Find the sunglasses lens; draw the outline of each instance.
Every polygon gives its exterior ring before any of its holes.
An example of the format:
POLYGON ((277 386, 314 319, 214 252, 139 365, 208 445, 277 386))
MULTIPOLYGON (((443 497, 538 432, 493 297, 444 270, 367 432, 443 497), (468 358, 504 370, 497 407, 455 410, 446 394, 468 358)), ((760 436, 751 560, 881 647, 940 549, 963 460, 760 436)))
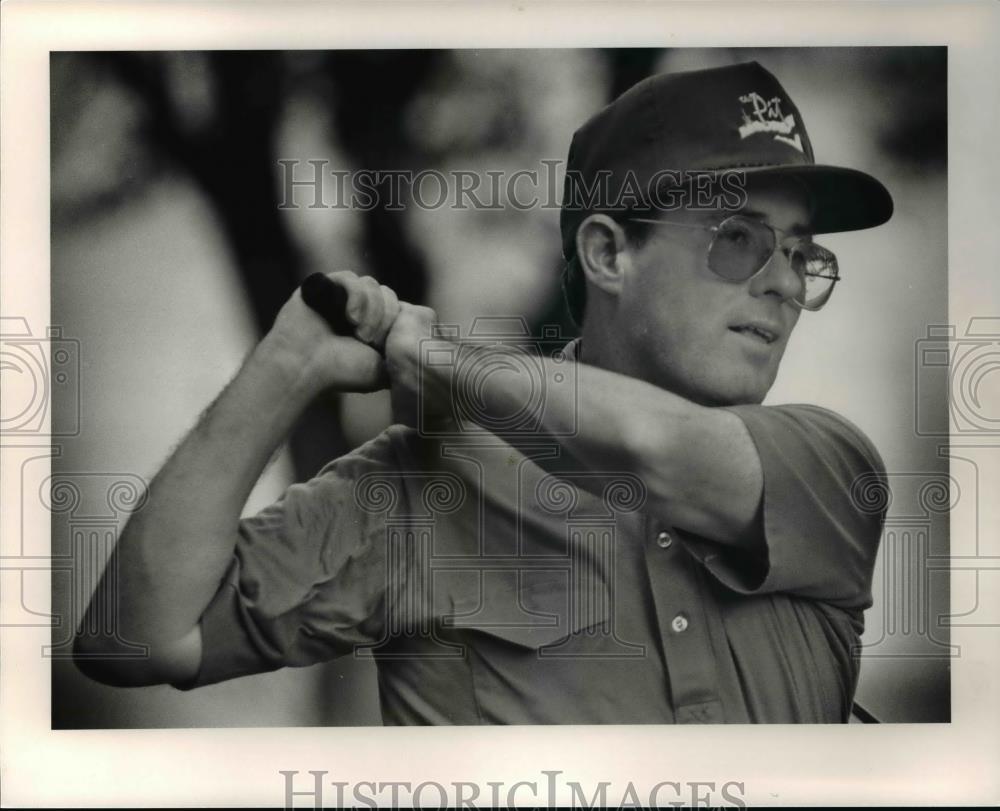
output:
POLYGON ((828 250, 814 243, 803 243, 792 251, 791 262, 793 268, 803 280, 802 291, 796 298, 804 307, 817 308, 823 304, 829 296, 838 277, 838 267, 836 257, 828 250))
POLYGON ((771 258, 775 245, 773 231, 761 222, 741 217, 731 217, 720 225, 714 237, 708 257, 709 267, 719 276, 730 281, 744 281, 754 275, 771 258))

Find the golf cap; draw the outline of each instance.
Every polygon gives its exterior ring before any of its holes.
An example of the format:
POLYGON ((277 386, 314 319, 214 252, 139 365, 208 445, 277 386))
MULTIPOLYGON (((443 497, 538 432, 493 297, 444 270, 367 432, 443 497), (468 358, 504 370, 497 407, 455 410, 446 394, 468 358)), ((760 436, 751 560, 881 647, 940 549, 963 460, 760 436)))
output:
POLYGON ((639 82, 593 116, 574 133, 569 152, 560 221, 564 255, 568 260, 575 252, 576 228, 591 213, 619 214, 638 210, 666 210, 661 190, 707 176, 724 185, 719 179, 736 171, 751 192, 756 179, 785 179, 806 189, 810 206, 810 232, 827 233, 871 228, 887 221, 893 213, 892 197, 877 179, 858 170, 816 164, 811 143, 798 109, 776 78, 755 61, 705 70, 656 75, 639 82))

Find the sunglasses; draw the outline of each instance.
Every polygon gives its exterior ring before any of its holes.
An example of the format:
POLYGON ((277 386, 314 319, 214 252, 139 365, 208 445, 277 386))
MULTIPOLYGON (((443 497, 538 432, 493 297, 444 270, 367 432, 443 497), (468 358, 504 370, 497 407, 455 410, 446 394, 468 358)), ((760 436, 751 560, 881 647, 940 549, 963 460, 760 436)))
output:
POLYGON ((735 283, 747 282, 763 272, 780 244, 794 238, 792 247, 782 248, 801 281, 799 293, 790 300, 794 306, 811 311, 820 310, 830 298, 836 282, 840 280, 836 257, 832 252, 813 242, 810 237, 792 236, 760 220, 741 215, 732 215, 717 225, 701 225, 640 218, 628 218, 633 222, 711 231, 713 236, 707 252, 707 264, 710 270, 724 280, 735 283))

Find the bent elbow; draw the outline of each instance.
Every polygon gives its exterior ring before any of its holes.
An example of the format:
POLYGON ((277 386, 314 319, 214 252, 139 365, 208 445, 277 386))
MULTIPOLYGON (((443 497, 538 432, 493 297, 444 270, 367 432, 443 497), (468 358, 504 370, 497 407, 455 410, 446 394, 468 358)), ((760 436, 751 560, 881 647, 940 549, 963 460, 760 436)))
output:
POLYGON ((86 677, 97 682, 113 686, 121 686, 116 678, 108 656, 100 650, 93 637, 78 635, 74 638, 72 653, 72 659, 78 670, 86 677))
POLYGON ((73 647, 73 661, 82 674, 96 682, 115 687, 141 687, 188 682, 195 677, 201 660, 201 637, 200 626, 196 626, 180 638, 173 641, 152 645, 126 642, 115 636, 76 634, 73 647))
MULTIPOLYGON (((102 684, 118 687, 143 686, 156 683, 142 667, 143 657, 141 650, 131 658, 128 653, 121 650, 119 645, 114 645, 102 637, 78 635, 74 639, 72 658, 77 668, 85 677, 102 684)), ((148 663, 148 655, 144 658, 148 663)))

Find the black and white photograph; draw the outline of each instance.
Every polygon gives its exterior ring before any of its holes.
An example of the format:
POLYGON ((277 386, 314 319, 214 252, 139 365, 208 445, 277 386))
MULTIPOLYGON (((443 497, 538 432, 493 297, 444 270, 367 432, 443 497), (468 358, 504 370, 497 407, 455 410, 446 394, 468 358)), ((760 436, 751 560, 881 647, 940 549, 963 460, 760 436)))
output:
POLYGON ((925 324, 946 324, 946 51, 942 48, 53 53, 53 319, 92 348, 93 384, 80 397, 117 420, 81 434, 53 466, 54 526, 74 523, 74 469, 128 470, 135 507, 77 630, 72 659, 55 663, 54 725, 822 723, 949 720, 948 627, 934 620, 948 614, 946 569, 929 576, 927 557, 947 557, 947 460, 912 429, 919 408, 943 425, 945 379, 929 378, 914 400, 910 379, 886 379, 887 369, 906 367, 925 324), (874 575, 891 492, 914 488, 927 517, 890 529, 879 583, 874 575), (929 589, 895 606, 889 593, 904 556, 920 555, 929 589), (863 634, 877 591, 882 613, 863 634))
MULTIPOLYGON (((949 735, 963 715, 957 673, 996 631, 995 464, 998 300, 956 286, 954 219, 970 135, 955 128, 955 72, 970 68, 947 40, 728 43, 655 36, 596 44, 384 42, 276 45, 266 40, 168 46, 155 29, 132 47, 50 47, 31 63, 47 73, 46 209, 48 322, 8 299, 3 308, 3 491, 21 535, 4 540, 4 635, 48 639, 34 654, 50 690, 42 699, 49 733, 70 741, 193 741, 206 759, 215 734, 240 743, 297 731, 302 749, 255 748, 247 769, 270 774, 270 805, 537 805, 728 806, 834 798, 803 784, 782 795, 744 770, 682 771, 666 753, 654 780, 565 771, 516 742, 577 740, 624 753, 662 739, 670 751, 817 740, 878 761, 896 736, 949 735), (363 780, 306 741, 328 741, 374 755, 381 741, 448 748, 446 735, 523 753, 492 778, 404 780, 376 758, 363 780)), ((248 796, 214 787, 207 804, 248 796)), ((984 680, 984 709, 995 704, 995 686, 984 680)))

